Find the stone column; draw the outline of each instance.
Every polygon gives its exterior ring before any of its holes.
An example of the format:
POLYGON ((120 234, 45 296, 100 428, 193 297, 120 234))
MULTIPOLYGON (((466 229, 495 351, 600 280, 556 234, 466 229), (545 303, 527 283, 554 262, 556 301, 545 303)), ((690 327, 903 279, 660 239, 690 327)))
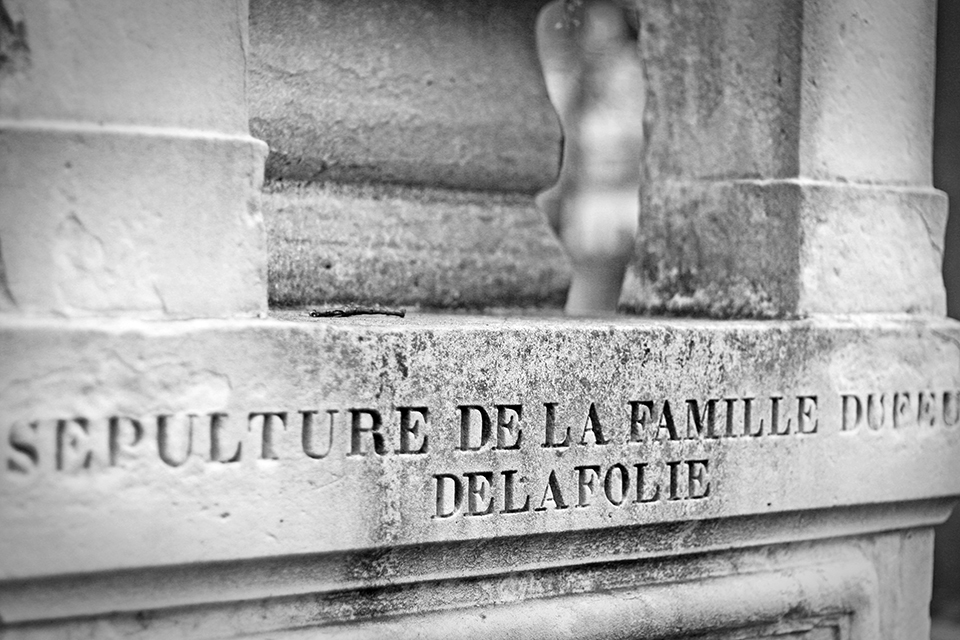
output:
POLYGON ((259 196, 266 145, 249 137, 245 92, 247 29, 247 0, 166 0, 151 2, 116 0, 4 0, 0 6, 0 306, 4 311, 30 315, 174 317, 221 317, 257 315, 266 309, 266 255, 259 196))
POLYGON ((805 0, 695 1, 643 0, 641 40, 649 84, 646 120, 648 132, 639 238, 635 261, 621 301, 634 308, 729 316, 788 317, 819 313, 898 312, 943 315, 946 306, 940 272, 946 215, 946 197, 931 186, 931 157, 936 3, 931 0, 805 0))

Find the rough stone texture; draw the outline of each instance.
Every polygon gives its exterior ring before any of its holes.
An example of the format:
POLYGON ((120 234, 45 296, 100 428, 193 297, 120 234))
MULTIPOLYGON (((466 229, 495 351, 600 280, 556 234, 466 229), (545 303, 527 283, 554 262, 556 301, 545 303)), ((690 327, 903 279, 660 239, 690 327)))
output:
MULTIPOLYGON (((960 493, 960 478, 950 472, 960 451, 960 425, 951 426, 960 384, 960 334, 956 323, 864 319, 807 321, 806 323, 557 321, 556 320, 416 316, 347 322, 3 323, 4 528, 0 536, 4 577, 338 550, 647 523, 673 522, 889 501, 911 500, 960 493), (649 508, 597 506, 560 513, 432 519, 432 473, 518 468, 530 477, 531 494, 553 466, 567 474, 575 465, 709 457, 712 499, 664 501, 649 508), (455 452, 459 432, 458 405, 524 404, 520 421, 527 432, 520 449, 455 452), (691 435, 686 399, 755 397, 754 420, 766 417, 767 436, 710 438, 691 435), (628 400, 673 401, 680 440, 654 438, 627 444, 632 420, 628 400), (382 411, 385 455, 345 455, 353 446, 350 439, 349 408, 375 408, 382 411), (427 455, 399 454, 396 406, 428 406, 431 442, 427 455), (567 425, 579 444, 592 402, 612 445, 594 446, 595 433, 586 433, 585 444, 543 451, 545 402, 556 402, 557 443, 567 425), (327 410, 340 410, 329 458, 310 459, 301 448, 300 410, 319 410, 316 428, 325 436, 327 410), (167 457, 179 464, 186 413, 196 413, 193 454, 179 467, 164 463, 158 455, 157 414, 173 414, 167 457), (846 432, 841 429, 841 394, 874 394, 867 427, 864 417, 855 429, 852 403, 846 432), (288 428, 276 426, 273 444, 261 446, 258 420, 247 418, 250 412, 288 411, 288 428), (111 415, 142 420, 140 446, 124 422, 117 436, 113 464, 106 436, 111 415), (806 431, 818 421, 817 434, 799 434, 797 395, 817 395, 816 410, 804 420, 806 431), (210 443, 209 413, 228 412, 220 446, 210 443), (771 396, 783 396, 779 429, 792 429, 789 435, 770 435, 771 396), (210 464, 211 446, 228 461, 243 440, 239 462, 210 464), (57 419, 88 418, 87 436, 72 425, 58 427, 57 419), (10 442, 34 442, 35 457, 10 442)), ((327 450, 323 436, 312 441, 311 451, 327 450)), ((370 434, 361 434, 361 449, 370 454, 370 434)), ((717 409, 719 429, 725 429, 722 406, 717 409)))
MULTIPOLYGON (((648 80, 645 157, 640 229, 635 256, 621 299, 621 307, 634 312, 739 317, 792 317, 821 312, 901 312, 941 315, 946 305, 936 266, 942 259, 944 200, 930 186, 934 3, 775 1, 677 3, 651 0, 642 2, 641 42, 648 80)), ((348 10, 338 2, 282 3, 261 0, 253 7, 253 127, 273 147, 268 176, 312 180, 381 180, 505 190, 531 190, 549 183, 555 174, 559 134, 532 55, 532 16, 537 3, 517 5, 448 3, 441 8, 415 3, 355 4, 348 10), (389 46, 376 56, 357 33, 372 33, 389 46), (437 64, 455 80, 441 83, 437 64)), ((394 275, 412 274, 407 268, 377 270, 375 262, 361 259, 350 273, 316 269, 291 291, 272 284, 271 299, 286 304, 355 300, 450 306, 486 306, 554 300, 552 289, 542 298, 499 284, 497 276, 476 268, 459 290, 424 274, 451 274, 449 262, 399 235, 390 242, 395 265, 416 261, 424 267, 399 287, 394 275)), ((332 224, 311 242, 342 247, 343 254, 366 255, 367 247, 352 235, 353 225, 332 224)), ((520 225, 510 238, 540 248, 551 242, 539 225, 520 225)), ((544 273, 538 259, 520 264, 539 287, 544 273)), ((434 247, 461 226, 428 229, 434 247)), ((479 250, 462 265, 486 268, 485 252, 479 250)), ((397 209, 388 207, 380 215, 389 229, 397 209)), ((378 225, 373 205, 363 219, 378 225)), ((318 206, 307 196, 299 206, 306 210, 318 206)))
POLYGON ((946 200, 930 187, 935 3, 868 2, 772 1, 675 3, 665 0, 643 2, 641 39, 648 80, 647 141, 638 248, 622 302, 631 308, 715 315, 788 316, 819 312, 874 312, 945 313, 944 292, 937 273, 942 256, 946 200))
POLYGON ((931 178, 934 46, 936 2, 903 3, 896 0, 807 0, 800 2, 785 0, 697 0, 680 4, 669 0, 643 0, 641 43, 650 83, 648 170, 654 178, 717 180, 802 177, 816 180, 929 186, 931 178))
POLYGON ((941 270, 946 222, 946 197, 934 189, 915 189, 793 180, 660 183, 656 187, 658 200, 647 198, 635 255, 620 303, 633 311, 721 317, 772 317, 827 313, 885 312, 892 309, 912 313, 942 315, 945 311, 941 270))
POLYGON ((697 0, 679 3, 668 0, 645 0, 642 5, 639 43, 646 68, 648 92, 646 122, 647 127, 645 172, 648 180, 684 179, 697 180, 724 180, 797 177, 798 160, 801 65, 802 3, 789 0, 697 0))
POLYGON ((23 17, 18 11, 20 5, 14 6, 13 14, 0 2, 0 77, 5 79, 22 73, 29 64, 30 53, 26 38, 23 17))
POLYGON ((0 232, 8 310, 31 314, 53 313, 69 315, 134 315, 152 317, 254 315, 265 311, 265 246, 258 191, 264 150, 248 137, 178 133, 156 129, 42 124, 34 120, 29 126, 0 125, 0 232))
POLYGON ((252 132, 271 146, 266 178, 320 181, 379 181, 473 189, 533 192, 552 181, 557 171, 560 131, 543 86, 534 46, 534 21, 543 0, 458 0, 451 2, 392 0, 381 2, 349 0, 252 0, 251 9, 250 99, 252 132))
POLYGON ((936 1, 902 2, 894 0, 805 0, 803 7, 803 58, 800 112, 800 175, 822 180, 929 186, 932 178, 933 108, 935 75, 936 1))
POLYGON ((247 12, 245 0, 211 0, 198 3, 188 0, 164 0, 160 2, 132 3, 109 0, 85 0, 81 5, 61 0, 4 0, 3 6, 22 42, 12 49, 29 51, 29 63, 21 62, 14 73, 4 75, 0 93, 0 119, 26 120, 31 119, 185 128, 243 135, 248 132, 245 92, 245 67, 247 12))
POLYGON ((0 253, 0 310, 31 315, 134 315, 143 317, 250 316, 266 312, 266 260, 259 198, 266 145, 249 137, 244 95, 247 16, 245 0, 221 0, 199 3, 181 0, 146 3, 96 0, 78 5, 60 0, 9 0, 0 7, 0 253))
MULTIPOLYGON (((726 640, 781 638, 870 640, 926 636, 927 621, 908 612, 908 600, 888 588, 925 565, 907 565, 918 546, 916 537, 888 530, 900 526, 926 526, 947 513, 942 502, 854 510, 832 510, 701 523, 516 538, 479 543, 469 541, 393 549, 370 555, 300 556, 289 559, 76 577, 34 582, 17 597, 4 593, 13 624, 6 629, 18 638, 64 637, 67 632, 139 638, 228 637, 283 638, 322 637, 530 637, 533 623, 540 638, 678 638, 687 630, 726 640), (89 614, 84 618, 50 619, 57 612, 89 614), (689 555, 671 557, 680 538, 689 555), (176 607, 176 603, 190 600, 206 606, 176 607), (23 615, 40 622, 20 624, 23 615)), ((910 584, 922 597, 923 586, 910 584)))
MULTIPOLYGON (((128 315, 152 315, 173 301, 177 313, 235 313, 250 291, 210 303, 226 273, 262 274, 254 194, 260 147, 239 130, 214 132, 118 121, 57 123, 14 115, 0 123, 1 300, 15 309, 98 315, 69 319, 5 313, 0 323, 0 638, 453 637, 659 638, 890 640, 929 635, 931 528, 945 519, 960 489, 960 323, 926 316, 818 316, 802 321, 665 321, 447 316, 309 321, 305 311, 279 311, 273 320, 103 318, 131 303, 128 315), (137 264, 162 262, 185 282, 159 281, 161 296, 141 298, 153 272, 137 264), (224 264, 237 249, 254 253, 244 265, 224 264)), ((703 188, 691 195, 729 217, 723 198, 754 202, 755 237, 729 239, 753 248, 777 238, 787 261, 763 254, 745 270, 786 263, 799 301, 837 299, 843 277, 869 292, 893 268, 925 279, 939 247, 941 197, 922 185, 853 185, 784 179, 740 181, 730 196, 703 188), (857 257, 893 254, 905 243, 917 260, 864 270, 857 257), (869 248, 847 242, 855 233, 866 234, 869 248)), ((83 33, 73 4, 49 1, 0 6, 0 73, 4 78, 44 67, 30 12, 59 7, 67 18, 49 33, 83 33)), ((120 21, 124 36, 156 53, 186 50, 210 9, 244 41, 242 4, 176 4, 188 26, 181 32, 158 20, 162 43, 148 38, 150 22, 120 21)), ((396 207, 400 219, 418 219, 406 199, 385 205, 382 190, 307 192, 332 208, 396 207)), ((98 36, 72 49, 85 78, 111 39, 98 36)), ((921 284, 908 300, 926 314, 937 309, 921 284)), ((414 199, 425 212, 446 210, 438 195, 422 192, 414 199)), ((458 193, 458 223, 483 209, 458 193)), ((526 216, 524 205, 503 197, 504 216, 526 216)), ((812 155, 834 168, 829 147, 812 155)), ((313 224, 304 210, 291 228, 313 224)), ((886 287, 902 297, 909 283, 886 287)))
POLYGON ((564 253, 528 196, 384 186, 293 185, 277 183, 267 188, 262 200, 268 237, 270 304, 287 307, 314 304, 374 303, 452 308, 529 307, 561 307, 569 281, 569 267, 564 253))
MULTIPOLYGON (((111 634, 136 637, 300 636, 318 631, 360 638, 419 632, 467 637, 483 632, 525 635, 532 623, 559 637, 658 637, 711 631, 721 638, 768 637, 898 639, 927 628, 932 526, 945 518, 960 481, 951 471, 960 452, 960 326, 956 322, 852 317, 795 322, 586 320, 416 315, 343 321, 31 321, 9 316, 0 322, 0 414, 0 517, 0 633, 21 638, 111 634), (496 479, 516 469, 516 507, 530 494, 530 510, 507 514, 502 480, 494 513, 475 516, 490 497, 482 482, 455 507, 437 499, 438 475, 491 471, 496 479), (575 466, 628 467, 643 462, 651 474, 641 503, 620 498, 618 481, 579 486, 575 466), (457 405, 481 405, 492 415, 491 442, 476 451, 457 450, 463 423, 457 405), (548 408, 554 402, 555 443, 569 430, 570 447, 544 447, 548 408), (743 398, 755 398, 752 429, 762 435, 741 436, 743 398), (384 441, 375 441, 363 408, 380 410, 384 441), (660 417, 632 414, 630 401, 649 401, 660 417), (683 460, 685 470, 674 484, 666 463, 683 460), (402 436, 399 406, 416 408, 402 436), (672 402, 677 440, 670 434, 664 401, 672 402), (717 399, 715 426, 709 426, 709 398, 717 399), (262 412, 287 412, 265 427, 262 412), (316 418, 303 434, 303 411, 316 418), (556 471, 559 489, 549 489, 550 471, 556 471), (637 442, 630 442, 633 423, 641 424, 637 442)), ((476 412, 467 448, 480 436, 476 412)))

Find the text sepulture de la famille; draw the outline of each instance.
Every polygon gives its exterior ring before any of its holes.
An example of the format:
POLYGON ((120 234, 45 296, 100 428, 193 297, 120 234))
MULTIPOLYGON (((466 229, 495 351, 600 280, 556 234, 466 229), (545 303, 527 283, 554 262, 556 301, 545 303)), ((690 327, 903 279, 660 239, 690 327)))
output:
POLYGON ((854 434, 888 429, 954 427, 960 422, 960 390, 932 391, 840 393, 837 416, 821 416, 821 396, 810 394, 707 398, 626 400, 617 414, 593 402, 579 408, 564 407, 561 402, 462 404, 441 408, 398 404, 391 408, 349 407, 285 411, 217 412, 45 419, 7 424, 5 473, 10 480, 30 481, 51 473, 95 473, 110 469, 121 470, 136 460, 170 471, 197 457, 209 464, 233 464, 249 458, 265 464, 280 464, 294 456, 322 463, 339 458, 343 465, 373 457, 420 459, 445 450, 463 463, 462 469, 430 471, 430 495, 424 498, 424 515, 438 520, 586 508, 639 508, 662 501, 705 500, 716 494, 710 478, 718 463, 701 452, 687 457, 683 445, 706 441, 817 436, 829 431, 854 434), (614 449, 603 464, 564 464, 561 458, 537 478, 525 470, 522 460, 570 448, 614 449), (496 469, 470 467, 471 458, 484 451, 496 454, 496 469), (673 443, 673 457, 662 448, 651 448, 656 443, 673 443))

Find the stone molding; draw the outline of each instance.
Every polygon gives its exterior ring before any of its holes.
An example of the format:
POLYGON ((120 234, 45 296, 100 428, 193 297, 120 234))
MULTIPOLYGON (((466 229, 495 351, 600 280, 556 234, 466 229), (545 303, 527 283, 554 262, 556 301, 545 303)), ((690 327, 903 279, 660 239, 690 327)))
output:
MULTIPOLYGON (((0 584, 0 617, 8 623, 17 624, 147 610, 176 610, 183 606, 202 604, 212 609, 268 599, 277 600, 368 589, 500 579, 519 574, 571 571, 584 566, 654 566, 678 555, 688 558, 712 554, 732 559, 736 553, 768 547, 782 550, 794 545, 935 526, 946 520, 954 501, 944 499, 729 518, 695 522, 658 524, 614 529, 440 543, 331 554, 260 558, 228 563, 207 563, 11 581, 0 584)), ((781 561, 784 567, 823 562, 823 553, 809 552, 799 560, 781 561)), ((755 561, 744 569, 748 574, 761 572, 755 561)), ((547 588, 538 597, 557 595, 547 588)), ((645 575, 631 570, 627 575, 645 575)))
MULTIPOLYGON (((499 638, 535 637, 548 639, 627 640, 634 638, 678 639, 709 633, 722 637, 734 631, 737 638, 756 639, 785 635, 812 639, 814 630, 830 631, 827 637, 848 640, 872 640, 879 637, 878 586, 872 565, 864 558, 851 554, 846 558, 799 567, 681 581, 638 586, 631 589, 555 597, 519 603, 452 609, 406 616, 286 631, 285 638, 294 639, 312 637, 321 629, 325 637, 336 638, 499 638)), ((252 634, 251 638, 267 638, 267 634, 252 634)))

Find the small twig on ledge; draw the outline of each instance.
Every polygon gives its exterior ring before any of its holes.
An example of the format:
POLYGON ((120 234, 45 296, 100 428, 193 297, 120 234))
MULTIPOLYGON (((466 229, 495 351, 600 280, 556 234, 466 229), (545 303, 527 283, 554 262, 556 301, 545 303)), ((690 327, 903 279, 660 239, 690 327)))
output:
POLYGON ((345 317, 361 315, 383 315, 396 316, 401 318, 405 317, 405 309, 399 309, 380 307, 351 306, 347 307, 318 310, 314 310, 309 313, 310 317, 318 318, 325 317, 345 317))

